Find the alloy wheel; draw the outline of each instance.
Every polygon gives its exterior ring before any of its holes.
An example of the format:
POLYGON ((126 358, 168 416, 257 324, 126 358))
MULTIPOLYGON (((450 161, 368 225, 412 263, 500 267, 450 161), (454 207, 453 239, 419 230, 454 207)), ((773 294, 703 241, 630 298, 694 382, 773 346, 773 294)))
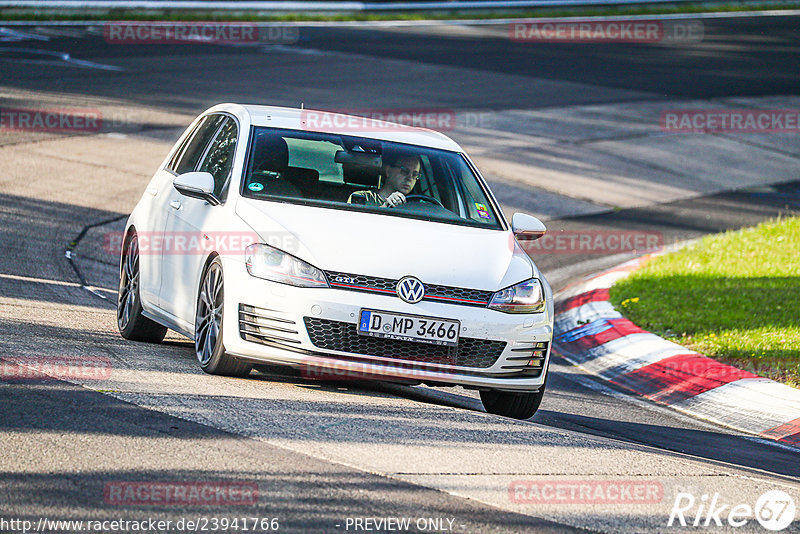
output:
POLYGON ((214 262, 206 273, 200 293, 195 324, 195 348, 197 357, 201 365, 206 365, 211 360, 218 342, 221 329, 223 310, 223 281, 221 267, 214 262))
POLYGON ((137 239, 134 237, 129 241, 124 258, 120 280, 120 287, 118 293, 117 317, 120 330, 124 330, 130 322, 134 309, 136 299, 138 294, 139 282, 139 252, 137 239))

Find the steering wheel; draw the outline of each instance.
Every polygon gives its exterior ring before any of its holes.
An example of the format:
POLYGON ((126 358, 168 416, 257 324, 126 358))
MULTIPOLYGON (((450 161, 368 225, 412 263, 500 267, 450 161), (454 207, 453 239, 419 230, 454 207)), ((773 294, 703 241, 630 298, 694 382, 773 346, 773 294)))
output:
POLYGON ((443 208, 445 208, 440 201, 435 198, 431 196, 420 194, 416 194, 412 195, 406 195, 406 201, 414 200, 419 201, 423 201, 433 203, 443 208))

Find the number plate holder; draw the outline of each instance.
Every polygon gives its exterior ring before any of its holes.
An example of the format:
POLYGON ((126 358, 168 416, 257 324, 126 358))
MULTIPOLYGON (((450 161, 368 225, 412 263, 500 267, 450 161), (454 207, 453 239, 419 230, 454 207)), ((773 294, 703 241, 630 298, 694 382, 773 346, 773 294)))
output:
POLYGON ((357 326, 357 334, 371 337, 409 341, 442 346, 457 346, 460 329, 460 321, 456 320, 430 317, 368 309, 361 309, 357 326))

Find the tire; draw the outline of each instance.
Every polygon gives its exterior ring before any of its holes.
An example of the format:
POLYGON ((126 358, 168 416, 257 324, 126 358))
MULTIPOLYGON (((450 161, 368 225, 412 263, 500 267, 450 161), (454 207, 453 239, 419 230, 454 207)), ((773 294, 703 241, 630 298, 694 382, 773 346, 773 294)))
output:
POLYGON ((124 244, 121 259, 120 280, 117 303, 117 321, 119 332, 125 339, 155 343, 160 343, 166 335, 167 328, 146 317, 142 313, 142 308, 139 290, 140 281, 138 240, 135 233, 130 233, 124 244))
POLYGON ((195 322, 195 352, 201 367, 208 374, 241 377, 248 376, 253 365, 237 359, 227 354, 223 343, 222 330, 224 307, 224 280, 221 262, 218 257, 212 260, 203 275, 198 294, 195 322))
POLYGON ((546 380, 537 393, 518 393, 504 392, 495 390, 481 391, 480 396, 485 409, 489 413, 506 417, 523 420, 531 418, 537 411, 544 395, 546 380))

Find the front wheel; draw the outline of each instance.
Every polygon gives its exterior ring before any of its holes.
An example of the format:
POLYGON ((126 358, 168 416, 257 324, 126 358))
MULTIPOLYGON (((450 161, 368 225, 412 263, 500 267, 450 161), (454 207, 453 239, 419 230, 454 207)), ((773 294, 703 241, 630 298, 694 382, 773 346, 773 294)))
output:
POLYGON ((224 289, 224 281, 221 261, 216 257, 210 264, 203 277, 199 291, 195 323, 195 352, 201 367, 206 373, 219 375, 243 377, 250 373, 252 365, 232 357, 225 352, 222 336, 224 289))
POLYGON ((519 393, 505 392, 493 390, 481 391, 480 396, 485 409, 489 413, 506 417, 523 420, 531 418, 537 411, 541 403, 545 389, 545 383, 536 393, 519 393))
POLYGON ((138 241, 136 233, 131 233, 125 242, 122 253, 117 306, 117 319, 119 331, 124 338, 130 340, 158 343, 163 340, 168 329, 144 316, 139 289, 140 285, 139 252, 138 241))

